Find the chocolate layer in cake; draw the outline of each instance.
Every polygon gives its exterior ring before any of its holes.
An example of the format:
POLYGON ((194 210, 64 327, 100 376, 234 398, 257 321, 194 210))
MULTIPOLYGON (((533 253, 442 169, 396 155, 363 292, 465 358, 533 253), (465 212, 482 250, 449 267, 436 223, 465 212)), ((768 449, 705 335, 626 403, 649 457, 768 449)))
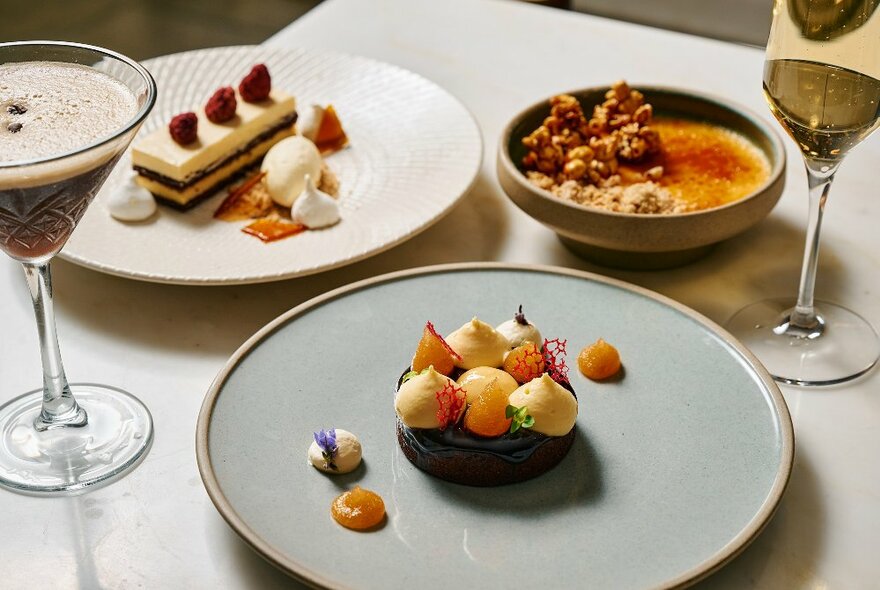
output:
MULTIPOLYGON (((213 163, 206 168, 190 176, 184 181, 176 180, 140 166, 133 166, 134 170, 143 178, 161 185, 170 191, 182 193, 215 172, 235 162, 235 160, 250 152, 258 149, 265 144, 271 145, 290 135, 290 131, 299 116, 294 112, 276 125, 268 129, 222 160, 213 163)), ((188 210, 239 178, 247 171, 252 169, 262 161, 262 155, 255 160, 250 161, 238 168, 218 178, 218 180, 185 202, 179 202, 165 196, 152 191, 155 198, 160 202, 179 210, 188 210)))

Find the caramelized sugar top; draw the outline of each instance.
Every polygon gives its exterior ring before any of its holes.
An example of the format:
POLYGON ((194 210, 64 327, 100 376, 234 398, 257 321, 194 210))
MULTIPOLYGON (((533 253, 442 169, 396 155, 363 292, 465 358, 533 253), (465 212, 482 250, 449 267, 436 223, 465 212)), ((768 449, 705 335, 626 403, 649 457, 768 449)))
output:
POLYGON ((695 203, 700 208, 709 208, 729 203, 752 193, 769 177, 770 165, 765 155, 750 141, 741 135, 725 128, 707 123, 671 119, 655 121, 655 126, 665 143, 663 152, 665 172, 662 184, 677 196, 695 203))
POLYGON ((770 163, 762 151, 744 136, 723 127, 707 123, 680 119, 656 118, 651 126, 660 133, 663 151, 637 166, 628 165, 623 167, 622 176, 625 183, 638 182, 633 173, 643 171, 658 165, 664 166, 664 173, 659 182, 675 196, 694 204, 697 209, 705 209, 730 203, 751 193, 762 185, 770 175, 770 163))

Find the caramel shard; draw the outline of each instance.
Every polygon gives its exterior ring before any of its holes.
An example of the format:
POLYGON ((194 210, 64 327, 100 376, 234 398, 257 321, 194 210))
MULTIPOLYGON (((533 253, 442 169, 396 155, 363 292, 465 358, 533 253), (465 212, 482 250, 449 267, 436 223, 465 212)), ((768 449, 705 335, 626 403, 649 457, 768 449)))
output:
POLYGON ((344 130, 333 106, 329 104, 325 110, 315 138, 315 143, 321 153, 326 154, 338 151, 348 145, 348 138, 344 130))

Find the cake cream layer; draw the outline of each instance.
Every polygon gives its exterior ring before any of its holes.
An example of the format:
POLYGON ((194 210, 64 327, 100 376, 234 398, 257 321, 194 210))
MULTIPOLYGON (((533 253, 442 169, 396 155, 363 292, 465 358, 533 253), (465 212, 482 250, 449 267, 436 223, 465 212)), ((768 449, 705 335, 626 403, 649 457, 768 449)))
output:
POLYGON ((293 116, 296 110, 295 99, 281 90, 273 90, 267 99, 258 103, 246 103, 236 91, 237 106, 236 116, 227 122, 216 124, 208 120, 201 107, 196 112, 198 123, 198 140, 183 147, 172 139, 165 125, 135 143, 132 150, 132 163, 135 168, 148 170, 184 185, 219 162, 224 161, 283 120, 293 116))
POLYGON ((188 183, 168 183, 166 178, 161 175, 154 175, 147 171, 139 169, 135 181, 158 197, 185 206, 201 197, 214 192, 225 185, 240 171, 258 162, 272 146, 287 137, 294 135, 295 129, 293 125, 283 127, 263 140, 255 143, 251 148, 245 149, 229 158, 220 166, 201 176, 197 175, 188 183))

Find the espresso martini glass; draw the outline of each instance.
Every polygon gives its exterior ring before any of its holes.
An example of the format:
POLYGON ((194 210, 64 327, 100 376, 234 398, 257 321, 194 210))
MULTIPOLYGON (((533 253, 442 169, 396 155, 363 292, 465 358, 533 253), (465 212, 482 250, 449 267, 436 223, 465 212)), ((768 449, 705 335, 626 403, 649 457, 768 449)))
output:
POLYGON ((150 111, 156 99, 156 85, 149 72, 133 60, 108 50, 75 43, 41 41, 0 44, 0 249, 22 264, 33 302, 39 336, 43 374, 43 388, 20 395, 0 407, 0 485, 24 493, 74 492, 121 476, 140 462, 152 444, 153 426, 149 410, 133 395, 108 385, 68 383, 61 359, 55 327, 49 261, 62 249, 87 208, 150 111))

